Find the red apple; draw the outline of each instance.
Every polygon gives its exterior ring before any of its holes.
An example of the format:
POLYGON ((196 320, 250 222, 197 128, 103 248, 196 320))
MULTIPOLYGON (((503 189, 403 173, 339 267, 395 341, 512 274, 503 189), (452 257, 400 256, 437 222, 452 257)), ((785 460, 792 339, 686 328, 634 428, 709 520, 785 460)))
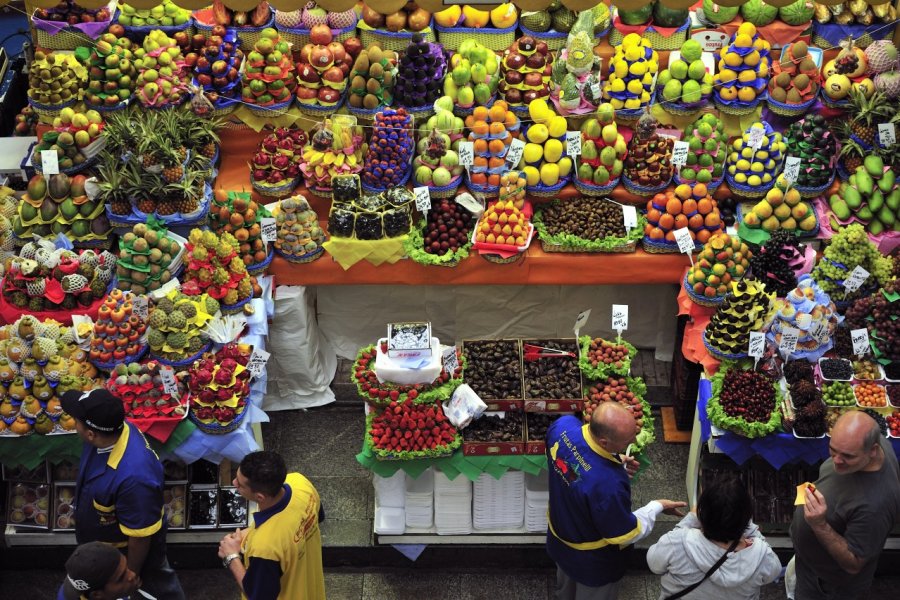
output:
POLYGON ((320 45, 327 45, 332 42, 333 36, 329 27, 324 24, 317 24, 312 27, 310 31, 310 40, 313 44, 320 45))

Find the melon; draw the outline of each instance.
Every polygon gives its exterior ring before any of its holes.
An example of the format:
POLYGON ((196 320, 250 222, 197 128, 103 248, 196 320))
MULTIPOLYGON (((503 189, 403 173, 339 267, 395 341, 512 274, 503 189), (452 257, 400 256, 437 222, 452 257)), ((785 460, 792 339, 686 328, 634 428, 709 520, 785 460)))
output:
POLYGON ((736 17, 740 10, 739 6, 730 7, 728 6, 721 6, 717 4, 712 0, 703 0, 703 15, 705 19, 711 23, 718 24, 727 23, 731 21, 736 17))
POLYGON ((740 11, 741 16, 747 21, 758 27, 767 25, 773 21, 778 15, 779 11, 778 7, 772 6, 767 4, 761 0, 749 0, 741 6, 740 11))
POLYGON ((629 11, 620 9, 618 12, 619 19, 626 25, 640 25, 648 22, 653 12, 653 4, 648 2, 646 5, 636 10, 629 11))
POLYGON ((653 24, 661 27, 674 28, 680 27, 684 25, 689 15, 689 11, 685 9, 676 9, 668 8, 660 2, 653 4, 653 24))
POLYGON ((778 9, 778 15, 780 19, 789 25, 801 25, 810 22, 814 16, 815 8, 814 3, 807 0, 796 0, 796 1, 778 9))

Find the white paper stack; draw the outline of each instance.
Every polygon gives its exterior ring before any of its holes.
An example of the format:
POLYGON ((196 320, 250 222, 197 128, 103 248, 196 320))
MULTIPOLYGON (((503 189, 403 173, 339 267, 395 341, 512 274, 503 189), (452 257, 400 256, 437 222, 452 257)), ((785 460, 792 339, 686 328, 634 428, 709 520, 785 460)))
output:
POLYGON ((439 535, 466 535, 472 532, 472 482, 461 474, 451 481, 442 471, 436 471, 434 475, 434 491, 435 513, 434 518, 436 530, 439 535))
POLYGON ((547 512, 549 500, 548 477, 548 472, 543 470, 537 475, 525 474, 525 526, 528 533, 542 533, 547 531, 547 512))
POLYGON ((404 470, 398 470, 393 476, 385 478, 378 475, 373 475, 373 483, 376 495, 375 502, 375 513, 374 526, 376 534, 385 535, 402 535, 405 531, 405 498, 406 476, 404 470))
POLYGON ((473 524, 476 529, 484 530, 507 529, 517 529, 522 527, 524 516, 524 500, 525 488, 523 471, 507 471, 499 480, 484 472, 473 485, 473 524))
POLYGON ((430 467, 416 479, 407 476, 405 494, 405 515, 407 528, 426 529, 432 527, 433 521, 434 497, 434 470, 430 467))

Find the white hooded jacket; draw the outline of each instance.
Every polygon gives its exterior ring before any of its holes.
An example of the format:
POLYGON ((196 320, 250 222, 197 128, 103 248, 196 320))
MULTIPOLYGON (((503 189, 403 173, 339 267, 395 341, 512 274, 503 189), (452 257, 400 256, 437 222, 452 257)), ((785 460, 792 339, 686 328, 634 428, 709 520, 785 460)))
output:
MULTIPOLYGON (((721 557, 726 550, 703 537, 699 521, 694 513, 690 513, 678 523, 675 529, 661 537, 659 541, 648 549, 647 560, 650 570, 662 576, 660 600, 665 599, 698 581, 721 557)), ((730 555, 720 568, 698 587, 681 598, 687 600, 757 600, 760 596, 760 587, 772 582, 779 576, 782 567, 778 558, 759 531, 757 526, 751 521, 743 537, 752 539, 751 545, 730 555)))

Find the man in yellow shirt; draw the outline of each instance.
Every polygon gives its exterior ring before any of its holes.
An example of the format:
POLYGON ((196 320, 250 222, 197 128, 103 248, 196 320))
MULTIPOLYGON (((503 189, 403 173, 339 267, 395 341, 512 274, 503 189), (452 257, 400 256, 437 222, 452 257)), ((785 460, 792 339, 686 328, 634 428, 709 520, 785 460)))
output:
POLYGON ((257 503, 258 511, 253 514, 248 528, 228 535, 220 542, 218 554, 241 588, 243 599, 252 600, 324 600, 325 596, 319 523, 320 498, 312 484, 299 473, 288 473, 282 457, 274 452, 260 451, 249 454, 242 460, 233 483, 243 498, 257 503))

